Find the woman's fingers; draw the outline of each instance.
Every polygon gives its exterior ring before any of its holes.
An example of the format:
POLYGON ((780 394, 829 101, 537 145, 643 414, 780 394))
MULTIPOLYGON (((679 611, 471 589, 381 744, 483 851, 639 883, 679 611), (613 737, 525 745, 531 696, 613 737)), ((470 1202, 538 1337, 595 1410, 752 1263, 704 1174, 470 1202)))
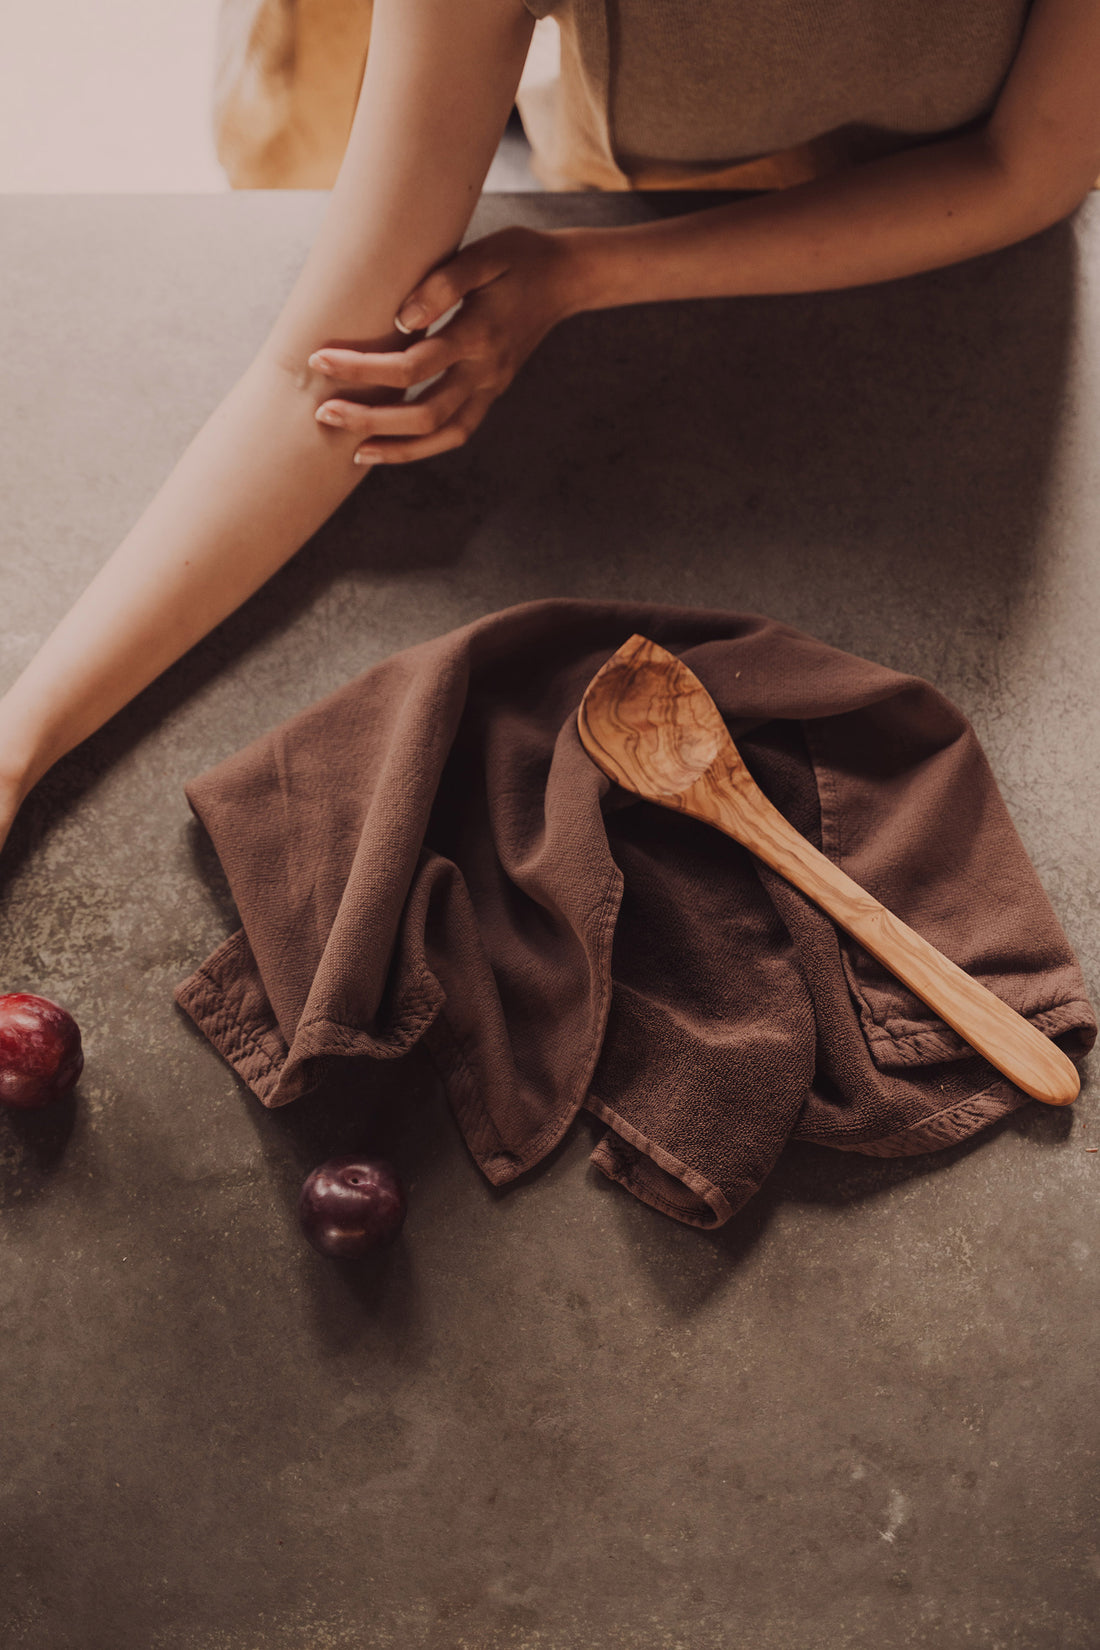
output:
POLYGON ((347 387, 363 388, 374 387, 411 388, 444 370, 455 360, 454 342, 444 332, 435 337, 419 341, 403 350, 390 352, 360 352, 328 346, 310 356, 308 364, 311 369, 347 387))
POLYGON ((471 394, 470 384, 458 368, 446 374, 436 385, 416 400, 395 406, 379 407, 338 399, 327 401, 317 410, 317 420, 331 427, 345 429, 363 437, 398 437, 430 435, 451 419, 471 394))
POLYGON ((388 438, 372 437, 368 444, 357 449, 353 461, 358 465, 371 466, 377 463, 399 464, 432 457, 463 445, 483 419, 494 398, 491 393, 479 392, 468 396, 451 418, 430 434, 412 438, 388 438))
POLYGON ((364 353, 335 346, 321 348, 310 357, 309 366, 330 379, 335 393, 316 409, 318 422, 353 433, 361 443, 354 456, 357 464, 400 463, 432 456, 462 444, 483 419, 490 404, 511 382, 518 367, 559 314, 551 284, 539 275, 546 265, 546 236, 513 228, 472 244, 429 274, 400 309, 401 330, 415 330, 441 319, 463 299, 462 308, 430 337, 417 339, 402 351, 364 353), (384 407, 366 405, 350 393, 383 387, 407 390, 424 385, 418 399, 384 407), (536 304, 533 320, 524 301, 532 293, 536 304))
POLYGON ((410 334, 431 325, 472 291, 498 278, 508 267, 504 236, 498 233, 475 241, 431 272, 404 301, 395 320, 398 330, 410 334))

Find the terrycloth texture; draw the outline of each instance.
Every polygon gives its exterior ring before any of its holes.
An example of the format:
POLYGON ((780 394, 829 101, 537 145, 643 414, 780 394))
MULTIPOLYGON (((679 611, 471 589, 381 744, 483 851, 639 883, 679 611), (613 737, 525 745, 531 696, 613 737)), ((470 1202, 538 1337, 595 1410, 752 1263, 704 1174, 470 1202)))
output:
POLYGON ((883 902, 1077 1057, 1094 1042, 1096 1025, 1076 962, 1015 832, 974 734, 961 714, 928 684, 840 652, 765 617, 637 605, 545 600, 502 612, 392 657, 192 784, 187 792, 227 871, 243 924, 179 990, 178 1000, 264 1103, 275 1107, 305 1094, 349 1056, 395 1057, 425 1040, 472 1154, 493 1184, 510 1181, 549 1153, 583 1105, 610 1125, 592 1160, 643 1200, 691 1225, 719 1226, 759 1187, 789 1137, 877 1155, 920 1153, 962 1139, 1026 1099, 800 895, 716 830, 613 788, 585 754, 575 726, 578 703, 594 672, 635 631, 681 655, 712 693, 757 781, 792 823, 883 902))

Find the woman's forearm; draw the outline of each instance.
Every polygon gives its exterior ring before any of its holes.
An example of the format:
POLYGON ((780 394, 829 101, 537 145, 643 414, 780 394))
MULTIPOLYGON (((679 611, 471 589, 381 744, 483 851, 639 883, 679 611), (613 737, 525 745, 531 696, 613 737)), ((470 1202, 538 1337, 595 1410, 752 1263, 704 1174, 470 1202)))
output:
POLYGON ((1084 198, 1100 170, 1100 105, 1097 101, 1097 65, 1100 61, 1100 10, 1093 0, 1033 0, 1016 57, 986 126, 972 134, 931 144, 768 196, 631 228, 577 231, 573 306, 583 310, 674 299, 828 290, 909 276, 1013 244, 1067 216, 1084 198))
POLYGON ((0 770, 22 775, 24 792, 64 753, 85 738, 249 596, 296 549, 349 492, 358 476, 339 442, 329 442, 286 372, 262 352, 202 429, 141 517, 0 702, 0 770))
POLYGON ((1021 187, 980 133, 911 150, 783 191, 669 219, 618 228, 574 231, 575 308, 592 309, 654 301, 828 290, 879 282, 937 268, 1003 247, 1044 228, 1072 206, 1021 187))
POLYGON ((0 778, 25 792, 51 764, 101 724, 257 589, 320 526, 363 476, 351 461, 356 439, 318 424, 313 414, 333 385, 307 369, 309 353, 327 343, 386 350, 403 342, 391 319, 408 290, 461 240, 510 108, 533 24, 518 0, 376 0, 369 63, 348 151, 316 242, 290 297, 257 358, 196 437, 144 514, 0 703, 0 778))

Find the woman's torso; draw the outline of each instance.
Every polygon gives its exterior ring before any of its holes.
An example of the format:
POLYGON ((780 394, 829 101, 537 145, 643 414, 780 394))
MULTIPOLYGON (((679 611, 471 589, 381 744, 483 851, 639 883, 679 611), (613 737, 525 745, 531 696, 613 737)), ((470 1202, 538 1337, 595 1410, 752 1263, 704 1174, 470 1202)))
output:
POLYGON ((562 32, 562 76, 554 117, 558 126, 550 167, 605 166, 607 176, 571 180, 596 185, 626 187, 720 171, 757 157, 816 146, 822 155, 883 151, 965 127, 988 113, 1014 59, 1030 0, 796 0, 527 0, 530 10, 556 17, 562 32))

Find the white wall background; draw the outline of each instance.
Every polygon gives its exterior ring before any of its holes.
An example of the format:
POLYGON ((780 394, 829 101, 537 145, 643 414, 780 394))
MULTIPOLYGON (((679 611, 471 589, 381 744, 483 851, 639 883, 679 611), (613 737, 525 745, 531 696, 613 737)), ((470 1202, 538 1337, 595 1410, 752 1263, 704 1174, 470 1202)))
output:
POLYGON ((0 192, 207 192, 227 187, 213 151, 209 113, 217 0, 0 0, 0 192))
MULTIPOLYGON (((228 187, 214 153, 209 119, 218 0, 0 0, 0 193, 211 192, 228 187)), ((485 185, 490 189, 531 189, 523 144, 510 134, 485 185)), ((557 36, 554 24, 545 21, 537 30, 527 73, 542 79, 556 72, 557 36)))

